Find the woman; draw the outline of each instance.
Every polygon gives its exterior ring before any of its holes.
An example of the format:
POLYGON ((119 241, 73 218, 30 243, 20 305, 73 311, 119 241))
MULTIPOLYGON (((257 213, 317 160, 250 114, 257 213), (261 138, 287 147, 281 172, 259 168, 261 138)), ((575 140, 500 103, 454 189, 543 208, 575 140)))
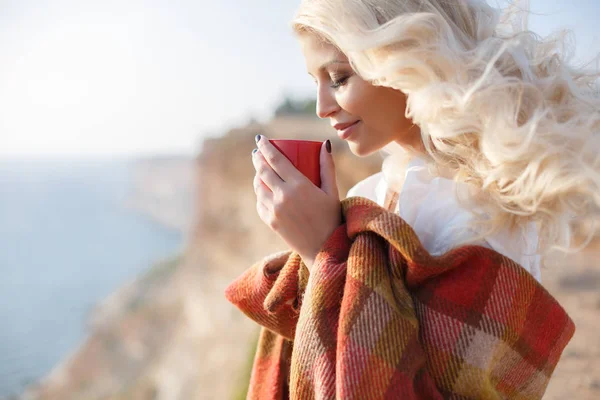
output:
MULTIPOLYGON (((435 213, 456 214, 455 229, 469 230, 457 237, 444 231, 437 234, 455 237, 442 242, 431 238, 431 250, 438 254, 464 241, 476 240, 516 259, 540 280, 539 257, 534 256, 554 247, 569 248, 583 220, 592 220, 599 215, 600 179, 598 152, 600 148, 600 101, 593 86, 598 75, 572 69, 560 52, 562 39, 541 40, 525 29, 520 15, 510 8, 503 15, 480 0, 452 2, 437 0, 339 2, 331 0, 303 1, 294 22, 309 72, 317 84, 318 117, 328 119, 356 156, 365 156, 379 150, 389 153, 381 174, 357 185, 350 195, 365 194, 356 190, 383 177, 388 187, 400 193, 399 213, 406 218, 422 219, 417 230, 435 213), (401 187, 406 173, 406 149, 415 156, 410 166, 427 165, 432 171, 412 180, 431 182, 418 199, 402 193, 401 187), (450 190, 459 190, 459 203, 441 211, 438 196, 453 197, 450 190), (448 181, 467 183, 469 188, 452 185, 448 181), (480 212, 468 219, 463 212, 480 212), (481 188, 476 195, 465 191, 481 188)), ((325 180, 324 193, 316 189, 288 196, 294 200, 279 204, 288 187, 265 160, 262 145, 268 146, 267 140, 258 143, 259 152, 253 159, 257 173, 254 181, 259 215, 310 263, 327 237, 339 224, 335 207, 340 207, 331 157, 322 149, 325 180), (311 222, 301 231, 294 230, 301 220, 311 222)), ((594 233, 586 225, 586 239, 594 233)), ((408 180, 417 172, 410 169, 408 180)))
MULTIPOLYGON (((347 196, 367 197, 403 218, 395 226, 411 225, 432 264, 458 249, 475 249, 475 245, 494 251, 519 265, 514 274, 523 269, 540 282, 540 255, 551 248, 573 248, 584 218, 594 222, 600 215, 600 100, 593 88, 597 75, 570 68, 560 50, 561 40, 541 40, 525 29, 524 19, 513 8, 501 13, 479 0, 448 1, 440 0, 304 0, 293 22, 309 72, 317 84, 317 116, 328 119, 356 155, 365 156, 382 149, 387 155, 382 172, 364 180, 351 189, 347 196)), ((330 142, 325 143, 321 151, 322 188, 314 187, 264 139, 259 136, 252 160, 257 171, 254 181, 259 216, 299 255, 311 274, 306 290, 310 290, 313 269, 325 266, 333 239, 345 217, 351 217, 354 203, 345 200, 341 215, 330 142)), ((441 357, 428 351, 427 344, 447 340, 451 332, 431 332, 419 308, 416 280, 410 281, 410 267, 403 282, 415 304, 420 330, 415 331, 425 356, 410 378, 411 389, 401 388, 404 397, 438 398, 443 397, 494 398, 527 393, 534 399, 543 394, 545 382, 532 389, 526 387, 533 377, 508 390, 509 373, 498 379, 480 376, 491 383, 479 387, 477 374, 470 376, 470 386, 448 381, 434 366, 441 357)), ((302 355, 292 355, 292 386, 300 398, 353 392, 352 398, 385 397, 383 392, 362 397, 342 377, 348 350, 341 342, 347 338, 335 332, 329 339, 335 352, 326 364, 334 373, 304 371, 305 380, 297 370, 310 356, 310 340, 305 337, 310 324, 302 315, 306 303, 299 312, 298 329, 281 332, 302 355)), ((396 265, 411 265, 424 251, 400 252, 407 259, 396 265)), ((498 350, 487 353, 476 346, 474 360, 495 358, 498 350)), ((231 294, 241 288, 234 285, 227 296, 242 309, 242 301, 231 294)), ((267 317, 246 313, 272 330, 267 317)), ((253 377, 259 376, 261 353, 259 347, 253 377)), ((273 265, 271 259, 262 264, 268 276, 273 265)), ((542 328, 529 337, 542 341, 542 328)), ((586 225, 587 241, 596 231, 586 225)), ((352 307, 341 285, 345 306, 352 307)), ((393 287, 399 278, 395 275, 390 282, 393 287)), ((355 261, 346 253, 348 265, 355 261)), ((456 287, 469 288, 459 281, 456 287)), ((390 381, 381 387, 388 391, 390 381)))

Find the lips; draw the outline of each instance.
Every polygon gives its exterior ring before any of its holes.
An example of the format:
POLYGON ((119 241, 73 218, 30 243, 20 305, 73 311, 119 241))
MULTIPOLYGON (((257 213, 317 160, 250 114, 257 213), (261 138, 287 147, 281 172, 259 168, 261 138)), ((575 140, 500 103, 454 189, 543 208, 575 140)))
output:
POLYGON ((360 121, 360 120, 348 123, 339 123, 335 125, 334 126, 334 127, 337 131, 339 137, 343 140, 345 140, 349 138, 357 125, 360 121))
POLYGON ((339 131, 342 131, 351 126, 359 122, 359 120, 356 121, 344 123, 338 123, 333 126, 333 128, 339 131))

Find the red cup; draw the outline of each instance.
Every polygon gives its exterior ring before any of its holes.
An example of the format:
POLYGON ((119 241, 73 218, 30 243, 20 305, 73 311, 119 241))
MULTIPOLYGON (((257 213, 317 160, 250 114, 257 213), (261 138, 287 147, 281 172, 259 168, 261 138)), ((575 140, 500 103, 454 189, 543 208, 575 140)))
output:
POLYGON ((321 147, 323 142, 300 140, 274 139, 268 139, 280 152, 286 156, 297 169, 301 172, 316 186, 320 188, 321 184, 320 171, 320 155, 321 147))

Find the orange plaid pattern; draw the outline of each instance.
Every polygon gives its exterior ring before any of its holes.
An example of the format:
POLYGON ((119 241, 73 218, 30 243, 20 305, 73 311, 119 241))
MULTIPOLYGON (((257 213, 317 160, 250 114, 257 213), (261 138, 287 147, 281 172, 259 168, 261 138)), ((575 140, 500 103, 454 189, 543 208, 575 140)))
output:
POLYGON ((563 349, 574 333, 574 324, 559 304, 527 271, 511 260, 492 250, 477 246, 462 246, 438 257, 431 256, 422 246, 412 228, 397 215, 361 196, 342 200, 343 223, 329 238, 317 256, 310 275, 296 252, 288 251, 273 254, 256 263, 226 289, 226 297, 247 315, 263 326, 254 364, 248 395, 248 399, 500 399, 541 399, 563 349))

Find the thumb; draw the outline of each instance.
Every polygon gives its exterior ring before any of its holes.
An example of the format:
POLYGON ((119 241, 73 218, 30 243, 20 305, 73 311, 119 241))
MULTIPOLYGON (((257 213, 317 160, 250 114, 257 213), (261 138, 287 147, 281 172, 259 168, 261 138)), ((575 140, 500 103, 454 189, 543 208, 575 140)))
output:
POLYGON ((329 139, 322 144, 320 156, 320 167, 321 185, 321 189, 328 194, 337 197, 339 197, 338 189, 337 185, 335 167, 333 156, 333 154, 328 151, 327 148, 331 149, 331 143, 329 139))

